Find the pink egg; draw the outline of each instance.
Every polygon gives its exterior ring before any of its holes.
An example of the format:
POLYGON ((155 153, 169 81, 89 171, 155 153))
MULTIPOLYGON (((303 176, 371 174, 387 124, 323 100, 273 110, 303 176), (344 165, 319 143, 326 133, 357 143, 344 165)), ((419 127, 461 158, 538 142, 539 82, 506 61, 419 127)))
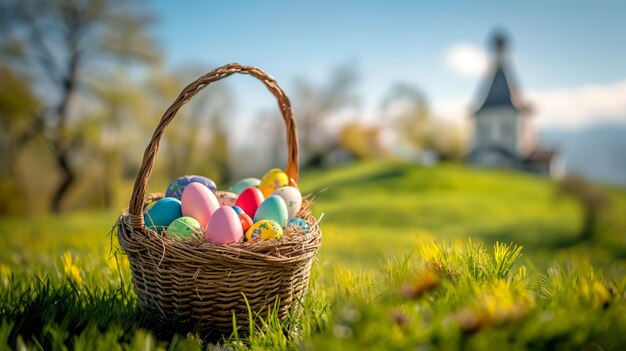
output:
POLYGON ((262 193, 258 188, 254 187, 250 187, 241 192, 235 204, 235 205, 239 207, 251 218, 253 218, 256 211, 260 204, 264 201, 264 197, 262 193))
POLYGON ((222 245, 235 242, 239 242, 243 236, 243 231, 241 222, 235 210, 228 206, 222 206, 214 212, 209 221, 205 234, 207 240, 216 245, 222 245))
POLYGON ((216 197, 212 191, 201 183, 190 183, 183 192, 181 200, 182 214, 185 216, 191 217, 197 220, 201 225, 203 229, 206 228, 209 221, 212 215, 220 206, 216 197))

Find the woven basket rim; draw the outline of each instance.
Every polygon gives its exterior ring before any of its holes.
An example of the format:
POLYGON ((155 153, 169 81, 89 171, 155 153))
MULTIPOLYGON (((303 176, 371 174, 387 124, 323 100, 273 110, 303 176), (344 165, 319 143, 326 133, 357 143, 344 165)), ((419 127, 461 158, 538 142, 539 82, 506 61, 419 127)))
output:
MULTIPOLYGON (((266 240, 255 242, 239 242, 222 245, 216 245, 205 240, 195 239, 178 241, 147 228, 136 229, 131 227, 128 208, 121 212, 117 222, 118 234, 119 241, 126 252, 130 249, 129 244, 134 243, 141 246, 148 244, 157 245, 173 254, 180 254, 184 257, 191 255, 198 258, 205 256, 216 256, 228 257, 236 261, 248 259, 255 261, 250 264, 265 263, 269 264, 286 263, 293 263, 299 261, 305 261, 314 256, 320 246, 322 234, 319 223, 310 210, 311 202, 307 201, 296 217, 305 219, 310 225, 310 230, 293 231, 285 234, 280 239, 266 240), (285 251, 292 254, 284 255, 285 251)), ((157 193, 147 197, 153 199, 158 199, 161 194, 157 193)))

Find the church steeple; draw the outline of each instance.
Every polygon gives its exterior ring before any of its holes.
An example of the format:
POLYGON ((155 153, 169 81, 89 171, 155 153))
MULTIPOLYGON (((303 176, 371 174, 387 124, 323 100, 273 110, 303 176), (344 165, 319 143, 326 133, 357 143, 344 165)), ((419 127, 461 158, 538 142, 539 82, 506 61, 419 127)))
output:
POLYGON ((494 50, 497 64, 498 63, 499 64, 503 63, 507 47, 507 40, 505 35, 501 32, 496 32, 493 36, 492 43, 494 50))
POLYGON ((494 53, 493 66, 492 70, 493 74, 492 78, 487 90, 484 100, 475 114, 491 107, 504 107, 508 106, 517 111, 521 111, 527 108, 520 99, 515 85, 509 77, 508 66, 509 66, 507 56, 508 45, 506 36, 501 32, 496 32, 492 38, 492 45, 494 53))
POLYGON ((511 168, 546 174, 551 173, 551 166, 555 153, 550 150, 542 150, 536 147, 536 134, 532 121, 530 108, 521 100, 516 86, 511 78, 511 69, 508 40, 501 30, 493 34, 490 39, 490 47, 492 51, 492 58, 490 72, 481 86, 480 97, 480 107, 473 115, 472 127, 473 133, 470 153, 467 157, 468 162, 479 166, 492 167, 511 168))

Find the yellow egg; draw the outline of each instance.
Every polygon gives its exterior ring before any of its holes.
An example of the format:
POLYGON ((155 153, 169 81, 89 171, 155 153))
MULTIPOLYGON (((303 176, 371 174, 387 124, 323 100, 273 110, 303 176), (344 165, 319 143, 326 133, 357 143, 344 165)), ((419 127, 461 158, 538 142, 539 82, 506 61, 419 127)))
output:
POLYGON ((280 169, 276 168, 269 171, 263 176, 259 185, 259 188, 263 194, 266 198, 273 192, 277 189, 285 186, 289 185, 289 180, 287 175, 280 169))
POLYGON ((283 234, 283 230, 279 224, 272 220, 261 220, 250 227, 246 233, 245 236, 246 241, 251 242, 255 242, 272 239, 276 239, 280 238, 283 234))

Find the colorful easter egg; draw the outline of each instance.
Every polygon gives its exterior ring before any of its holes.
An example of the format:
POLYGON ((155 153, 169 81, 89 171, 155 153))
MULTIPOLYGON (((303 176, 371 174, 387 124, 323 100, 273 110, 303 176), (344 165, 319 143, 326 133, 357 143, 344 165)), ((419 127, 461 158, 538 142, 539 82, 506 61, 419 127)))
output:
POLYGON ((239 219, 242 225, 243 232, 241 233, 246 233, 246 232, 253 224, 253 220, 246 214, 242 212, 238 214, 239 219))
POLYGON ((235 211, 230 207, 226 206, 222 206, 213 213, 205 231, 205 236, 207 240, 216 245, 222 245, 230 243, 239 242, 243 236, 243 231, 241 222, 235 211))
POLYGON ((183 193, 181 202, 182 204, 182 215, 190 217, 196 219, 201 225, 205 229, 212 215, 220 206, 216 197, 212 191, 201 183, 194 183, 189 184, 185 189, 183 193))
POLYGON ((234 206, 237 200, 238 196, 237 194, 231 192, 221 191, 216 191, 215 194, 217 198, 220 205, 221 206, 234 206))
POLYGON ((241 192, 235 204, 235 205, 239 207, 249 216, 253 218, 256 211, 258 207, 264 200, 264 196, 258 188, 254 187, 250 187, 241 192))
POLYGON ((281 187, 289 185, 289 180, 287 175, 280 169, 275 168, 269 171, 263 176, 259 185, 259 188, 265 197, 268 197, 272 192, 281 187))
POLYGON ((197 220, 191 217, 180 217, 172 222, 167 228, 166 232, 175 240, 181 241, 203 232, 202 226, 200 224, 197 220))
POLYGON ((177 178, 172 181, 167 188, 165 194, 166 197, 173 197, 181 200, 183 192, 188 185, 192 183, 199 183, 207 187, 213 192, 215 192, 217 188, 215 182, 208 178, 202 176, 192 175, 189 175, 177 178))
POLYGON ((182 216, 181 203, 178 199, 166 197, 159 200, 153 205, 150 208, 144 215, 144 221, 147 228, 160 233, 173 221, 182 216))
POLYGON ((283 235, 283 231, 280 225, 274 221, 270 220, 263 220, 256 223, 251 227, 248 230, 245 235, 246 241, 251 242, 256 242, 264 240, 274 239, 278 239, 283 235))
POLYGON ((294 217, 289 219, 287 223, 286 228, 289 228, 295 231, 308 231, 311 229, 309 224, 303 219, 301 218, 294 217))
POLYGON ((302 204, 302 196, 300 192, 297 188, 290 186, 286 186, 275 190, 271 195, 279 196, 283 199, 287 207, 288 214, 288 218, 292 218, 300 211, 302 204))
POLYGON ((234 205, 236 206, 230 206, 237 212, 235 213, 240 214, 244 213, 242 209, 238 206, 234 205))
POLYGON ((261 181, 259 179, 255 178, 246 178, 239 181, 232 186, 229 191, 238 195, 244 190, 249 187, 258 187, 261 181))
POLYGON ((280 196, 272 195, 267 198, 258 208, 254 216, 254 223, 258 222, 262 220, 272 220, 278 223, 281 227, 285 225, 288 218, 287 213, 288 213, 287 208, 284 201, 280 196))

